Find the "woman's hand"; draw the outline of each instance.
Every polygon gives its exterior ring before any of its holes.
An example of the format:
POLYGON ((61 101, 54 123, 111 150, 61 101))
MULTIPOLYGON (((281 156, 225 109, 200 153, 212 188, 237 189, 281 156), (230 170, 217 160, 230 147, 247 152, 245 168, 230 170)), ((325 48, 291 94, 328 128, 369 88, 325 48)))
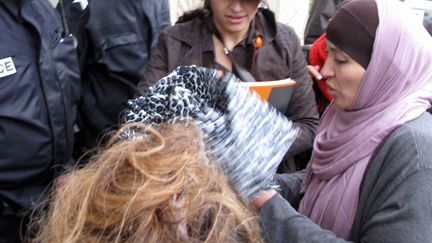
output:
POLYGON ((274 196, 278 193, 273 189, 270 189, 260 194, 252 199, 251 202, 254 207, 259 210, 262 206, 274 196))
POLYGON ((321 66, 315 65, 317 66, 307 65, 307 69, 312 78, 313 78, 317 80, 321 80, 322 78, 322 76, 319 71, 320 67, 321 66))

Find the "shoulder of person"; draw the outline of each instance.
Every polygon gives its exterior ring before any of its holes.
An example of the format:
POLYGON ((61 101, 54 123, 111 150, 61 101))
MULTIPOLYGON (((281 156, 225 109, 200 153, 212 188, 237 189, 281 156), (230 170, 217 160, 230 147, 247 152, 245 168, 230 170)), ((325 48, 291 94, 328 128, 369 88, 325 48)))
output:
MULTIPOLYGON (((432 146, 432 115, 426 112, 419 117, 402 125, 393 131, 385 140, 380 150, 388 149, 391 157, 399 156, 393 160, 397 162, 389 162, 391 163, 397 163, 398 160, 401 163, 412 163, 412 168, 416 170, 426 168, 432 168, 432 146), (408 162, 400 158, 407 155, 410 158, 408 162)), ((390 165, 394 168, 394 164, 390 165)))
POLYGON ((299 41, 298 37, 293 27, 290 26, 286 24, 281 23, 277 23, 277 33, 276 38, 282 39, 284 38, 288 38, 289 42, 290 41, 296 40, 294 41, 299 41))
POLYGON ((204 23, 202 19, 198 17, 186 22, 176 24, 172 26, 168 27, 163 30, 161 34, 162 38, 168 38, 173 39, 191 44, 195 42, 201 38, 204 27, 204 23))
POLYGON ((428 242, 431 236, 431 226, 430 221, 431 209, 430 204, 432 187, 430 186, 432 179, 432 149, 432 116, 426 112, 419 117, 400 126, 385 138, 369 164, 362 183, 358 207, 358 213, 354 222, 351 234, 353 240, 357 242, 362 238, 374 241, 383 241, 382 232, 386 232, 386 242, 428 242), (406 225, 413 226, 406 229, 406 225))
POLYGON ((294 42, 295 43, 299 41, 297 36, 294 30, 291 26, 281 23, 277 22, 275 18, 274 14, 271 10, 267 9, 261 9, 258 13, 258 18, 260 19, 260 23, 264 26, 262 26, 263 30, 268 37, 272 40, 280 41, 285 42, 294 42))

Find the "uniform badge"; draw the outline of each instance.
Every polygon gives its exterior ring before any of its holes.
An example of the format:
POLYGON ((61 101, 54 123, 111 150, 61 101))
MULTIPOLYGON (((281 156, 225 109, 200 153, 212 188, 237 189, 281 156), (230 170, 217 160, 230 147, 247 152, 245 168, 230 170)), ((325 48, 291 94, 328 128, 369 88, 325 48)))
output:
POLYGON ((7 57, 7 58, 0 59, 0 78, 4 77, 9 76, 16 73, 16 69, 13 61, 11 57, 7 57))

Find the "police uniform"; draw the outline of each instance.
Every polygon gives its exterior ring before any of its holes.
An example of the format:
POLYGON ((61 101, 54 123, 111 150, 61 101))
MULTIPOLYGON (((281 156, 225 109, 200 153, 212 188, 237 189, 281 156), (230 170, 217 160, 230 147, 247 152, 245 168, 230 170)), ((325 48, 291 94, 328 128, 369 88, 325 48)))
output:
POLYGON ((82 73, 83 91, 79 109, 79 115, 78 120, 80 127, 79 139, 78 144, 84 151, 98 144, 98 139, 106 132, 116 128, 118 124, 121 111, 125 109, 127 101, 137 93, 137 85, 142 78, 150 57, 150 51, 157 43, 161 30, 170 25, 168 0, 89 0, 88 11, 88 19, 82 28, 84 33, 79 46, 79 54, 85 55, 82 73))
POLYGON ((24 216, 29 210, 33 210, 43 198, 53 180, 64 168, 72 165, 71 156, 74 140, 74 125, 76 118, 76 106, 80 92, 79 68, 73 38, 64 32, 60 16, 47 0, 0 0, 0 24, 1 28, 0 43, 0 242, 12 242, 17 241, 18 229, 24 216))

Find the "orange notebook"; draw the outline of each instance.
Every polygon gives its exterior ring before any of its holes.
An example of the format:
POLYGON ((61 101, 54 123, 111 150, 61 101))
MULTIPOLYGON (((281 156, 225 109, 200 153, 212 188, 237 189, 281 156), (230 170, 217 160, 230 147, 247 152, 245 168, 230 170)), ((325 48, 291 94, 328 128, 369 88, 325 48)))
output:
POLYGON ((293 87, 297 82, 293 80, 287 77, 287 79, 271 81, 246 82, 240 82, 238 86, 248 87, 252 90, 259 94, 262 99, 267 101, 280 111, 284 113, 285 112, 291 98, 293 87))

